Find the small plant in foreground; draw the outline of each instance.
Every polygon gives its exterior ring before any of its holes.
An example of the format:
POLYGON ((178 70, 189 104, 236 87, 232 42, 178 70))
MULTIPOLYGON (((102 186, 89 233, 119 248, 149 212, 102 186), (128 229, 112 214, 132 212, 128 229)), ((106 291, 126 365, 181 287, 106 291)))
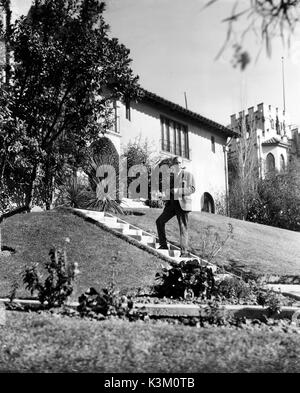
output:
POLYGON ((207 324, 211 325, 224 326, 229 325, 227 324, 232 324, 234 319, 228 314, 224 308, 225 307, 220 307, 218 303, 218 302, 213 301, 215 302, 209 302, 206 307, 200 307, 199 316, 199 318, 200 326, 203 327, 207 324))
POLYGON ((252 303, 256 303, 255 287, 252 282, 246 282, 240 278, 232 276, 234 277, 226 278, 218 283, 217 286, 216 291, 219 296, 226 298, 236 302, 245 301, 252 303))
POLYGON ((12 283, 10 292, 8 298, 9 296, 9 301, 12 303, 16 297, 17 291, 19 287, 19 284, 17 280, 16 280, 12 283))
POLYGON ((63 251, 55 248, 49 250, 50 261, 45 263, 45 268, 48 274, 48 275, 44 281, 42 275, 38 270, 39 264, 36 264, 30 267, 26 267, 23 276, 23 282, 28 290, 32 293, 37 292, 39 301, 43 304, 47 303, 48 308, 60 306, 64 304, 73 291, 73 284, 75 277, 78 272, 76 263, 68 263, 65 248, 63 251))
POLYGON ((88 317, 100 320, 107 318, 105 317, 114 316, 127 318, 131 321, 144 318, 146 314, 142 311, 137 311, 133 309, 133 302, 130 297, 124 295, 120 295, 120 291, 116 290, 114 285, 112 282, 108 287, 103 289, 100 293, 94 288, 91 288, 79 297, 79 305, 77 309, 82 317, 88 317))
POLYGON ((211 269, 205 266, 201 266, 198 260, 194 259, 195 260, 190 260, 182 263, 178 266, 168 267, 162 267, 162 271, 156 274, 156 280, 159 283, 153 287, 157 295, 161 297, 178 298, 182 298, 186 296, 193 299, 193 296, 202 296, 206 298, 210 298, 214 291, 215 287, 215 282, 213 273, 211 269))
POLYGON ((231 223, 228 223, 226 236, 222 239, 219 233, 213 230, 213 226, 208 226, 204 231, 201 237, 200 242, 201 246, 197 250, 203 259, 205 259, 210 262, 221 252, 225 245, 229 240, 233 238, 233 227, 231 223))
POLYGON ((265 290, 261 289, 259 289, 257 295, 257 302, 258 304, 264 306, 262 307, 267 307, 269 314, 279 314, 281 310, 282 305, 281 298, 280 294, 277 293, 270 289, 265 290))

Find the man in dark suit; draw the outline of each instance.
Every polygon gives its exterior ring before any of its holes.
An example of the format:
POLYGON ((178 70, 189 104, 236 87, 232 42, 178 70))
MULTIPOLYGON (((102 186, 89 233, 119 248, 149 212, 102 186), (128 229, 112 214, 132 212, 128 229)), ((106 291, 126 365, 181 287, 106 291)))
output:
POLYGON ((195 191, 195 183, 193 175, 190 172, 186 171, 181 157, 174 157, 171 163, 174 174, 170 179, 170 198, 166 203, 163 211, 156 221, 157 230, 159 239, 160 249, 168 249, 165 228, 165 224, 176 215, 179 225, 180 235, 181 257, 187 257, 188 255, 187 251, 188 245, 188 214, 192 209, 192 200, 191 196, 195 191))

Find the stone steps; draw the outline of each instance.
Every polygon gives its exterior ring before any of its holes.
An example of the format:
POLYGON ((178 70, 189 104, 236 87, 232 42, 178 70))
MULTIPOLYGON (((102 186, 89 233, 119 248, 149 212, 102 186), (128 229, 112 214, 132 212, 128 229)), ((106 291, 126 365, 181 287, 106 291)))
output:
MULTIPOLYGON (((111 229, 129 238, 136 240, 144 246, 155 250, 159 254, 171 260, 176 263, 192 259, 196 259, 200 261, 199 257, 193 254, 189 253, 189 257, 180 257, 181 252, 180 248, 172 244, 168 243, 168 250, 160 250, 158 240, 155 235, 148 233, 145 231, 109 213, 94 211, 79 209, 74 209, 82 214, 87 217, 106 226, 111 229)), ((212 268, 213 272, 217 272, 217 266, 216 266, 205 261, 201 260, 201 265, 208 265, 212 268)))
MULTIPOLYGON (((155 255, 161 255, 165 261, 165 258, 175 264, 184 261, 192 259, 196 259, 200 262, 202 266, 207 266, 212 269, 213 273, 217 273, 218 267, 210 262, 206 261, 191 253, 189 254, 189 258, 184 258, 180 257, 180 248, 168 242, 168 250, 158 250, 159 245, 156 236, 141 229, 121 219, 116 217, 109 213, 79 209, 74 209, 74 211, 78 211, 80 214, 104 225, 116 232, 122 233, 122 235, 139 242, 143 246, 143 250, 147 249, 151 252, 155 251, 155 255)), ((288 295, 299 301, 300 299, 300 285, 293 284, 289 285, 269 284, 269 288, 284 295, 288 295)), ((215 274, 216 281, 229 277, 236 276, 233 274, 227 273, 225 274, 215 274)))
POLYGON ((149 208, 149 206, 146 206, 144 201, 138 200, 140 201, 135 201, 131 199, 127 198, 123 198, 120 206, 123 208, 128 208, 132 209, 139 208, 149 208))

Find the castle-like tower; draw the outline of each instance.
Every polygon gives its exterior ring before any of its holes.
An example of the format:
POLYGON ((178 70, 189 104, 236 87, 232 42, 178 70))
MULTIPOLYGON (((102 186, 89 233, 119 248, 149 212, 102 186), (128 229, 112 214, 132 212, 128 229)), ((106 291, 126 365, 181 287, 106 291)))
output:
MULTIPOLYGON (((250 107, 247 112, 242 111, 237 115, 235 114, 231 115, 231 129, 236 132, 241 133, 241 124, 245 124, 247 137, 255 146, 253 152, 256 156, 259 168, 259 174, 262 178, 267 172, 275 169, 279 171, 284 170, 292 154, 294 155, 299 145, 299 137, 298 130, 292 128, 288 115, 282 110, 262 103, 257 106, 257 109, 250 107)), ((237 139, 231 143, 230 150, 231 158, 234 159, 236 148, 237 139)))

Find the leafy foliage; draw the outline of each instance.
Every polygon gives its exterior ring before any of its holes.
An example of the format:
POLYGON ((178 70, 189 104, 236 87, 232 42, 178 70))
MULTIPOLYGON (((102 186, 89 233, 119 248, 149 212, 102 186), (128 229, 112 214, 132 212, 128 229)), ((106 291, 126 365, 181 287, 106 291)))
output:
POLYGON ((88 192, 85 186, 79 183, 73 177, 66 179, 64 184, 61 185, 55 202, 55 206, 63 206, 75 208, 83 208, 87 206, 88 202, 88 192))
POLYGON ((208 325, 206 324, 220 326, 235 325, 239 325, 241 321, 236 318, 231 316, 224 308, 220 306, 218 302, 214 301, 209 301, 206 307, 200 307, 199 316, 199 322, 201 327, 208 325))
MULTIPOLYGON (((145 204, 151 207, 163 207, 163 202, 155 198, 151 194, 151 171, 154 166, 157 160, 156 156, 151 148, 149 141, 146 139, 142 140, 140 136, 133 141, 130 141, 124 148, 122 156, 123 164, 127 168, 127 174, 129 170, 135 166, 141 165, 146 168, 148 179, 148 195, 146 198, 145 204)), ((129 177, 127 179, 127 191, 133 179, 129 177)), ((127 194, 128 198, 132 198, 129 192, 127 194)))
MULTIPOLYGON (((290 43, 290 38, 296 27, 299 20, 299 10, 300 4, 299 0, 286 0, 282 1, 272 0, 251 0, 244 2, 235 1, 231 10, 223 20, 228 26, 225 41, 217 56, 219 58, 228 46, 232 46, 234 55, 233 58, 233 66, 239 65, 243 71, 250 62, 250 57, 247 49, 245 49, 245 42, 247 35, 251 32, 257 36, 259 34, 261 38, 261 42, 265 47, 267 53, 270 57, 272 50, 271 40, 275 37, 280 36, 283 42, 290 43)), ((209 0, 204 8, 220 3, 220 0, 209 0)))
POLYGON ((245 302, 246 301, 251 303, 256 302, 256 296, 255 292, 256 290, 256 286, 254 282, 246 283, 243 279, 239 278, 233 276, 233 277, 222 280, 217 284, 217 289, 216 291, 219 297, 238 301, 237 303, 241 301, 245 302))
POLYGON ((276 173, 277 172, 272 172, 267 175, 265 179, 261 180, 258 186, 256 198, 254 198, 248 212, 247 220, 257 222, 262 224, 275 226, 281 228, 299 231, 300 229, 300 187, 299 164, 296 160, 291 162, 286 172, 276 173))
POLYGON ((259 163, 255 149, 256 149, 255 131, 257 127, 255 115, 246 117, 243 112, 242 115, 238 118, 235 131, 239 133, 239 137, 231 141, 229 158, 228 162, 229 180, 229 196, 230 216, 236 218, 245 220, 252 202, 256 195, 259 176, 259 163))
POLYGON ((149 170, 153 163, 153 159, 152 155, 153 153, 150 147, 149 143, 147 139, 142 141, 140 136, 133 141, 130 141, 124 148, 122 157, 127 159, 127 169, 128 169, 136 165, 145 165, 149 170))
POLYGON ((201 266, 198 260, 190 260, 182 263, 178 266, 170 267, 162 267, 162 271, 156 274, 156 280, 158 283, 154 288, 157 295, 161 297, 178 298, 197 296, 197 297, 202 296, 205 298, 209 299, 214 292, 215 288, 215 283, 214 276, 211 269, 205 266, 201 266))
POLYGON ((216 214, 226 216, 228 216, 228 202, 229 204, 228 197, 224 194, 226 193, 217 193, 215 197, 215 204, 216 214))
POLYGON ((23 281, 26 286, 26 289, 30 290, 31 294, 37 291, 39 300, 42 304, 47 303, 48 308, 60 306, 66 301, 73 291, 73 282, 78 271, 76 263, 67 263, 66 249, 64 251, 53 248, 49 251, 50 261, 45 263, 45 267, 48 274, 44 282, 41 274, 38 269, 39 265, 36 264, 26 268, 23 274, 23 281))
POLYGON ((267 290, 263 290, 259 289, 257 295, 257 300, 258 304, 268 308, 267 309, 271 315, 280 313, 282 304, 280 297, 280 295, 275 292, 274 291, 269 289, 267 290))
POLYGON ((77 309, 82 317, 87 317, 101 320, 107 317, 114 316, 122 318, 126 318, 132 321, 142 318, 146 315, 143 311, 137 311, 133 309, 133 302, 131 298, 124 295, 120 295, 120 292, 115 287, 112 282, 108 287, 103 289, 100 293, 93 288, 91 288, 79 297, 79 305, 77 309))
POLYGON ((10 45, 13 56, 13 65, 10 75, 10 82, 6 87, 9 116, 6 116, 5 127, 1 127, 0 136, 1 148, 0 170, 1 182, 5 181, 9 196, 15 191, 16 203, 29 205, 34 201, 44 204, 49 207, 53 190, 58 176, 66 163, 78 165, 87 146, 98 137, 99 133, 105 133, 112 123, 112 114, 113 100, 126 97, 133 99, 139 96, 138 78, 133 75, 130 65, 129 50, 116 39, 108 36, 109 27, 103 19, 104 3, 97 0, 36 0, 28 16, 19 18, 12 26, 10 45))

